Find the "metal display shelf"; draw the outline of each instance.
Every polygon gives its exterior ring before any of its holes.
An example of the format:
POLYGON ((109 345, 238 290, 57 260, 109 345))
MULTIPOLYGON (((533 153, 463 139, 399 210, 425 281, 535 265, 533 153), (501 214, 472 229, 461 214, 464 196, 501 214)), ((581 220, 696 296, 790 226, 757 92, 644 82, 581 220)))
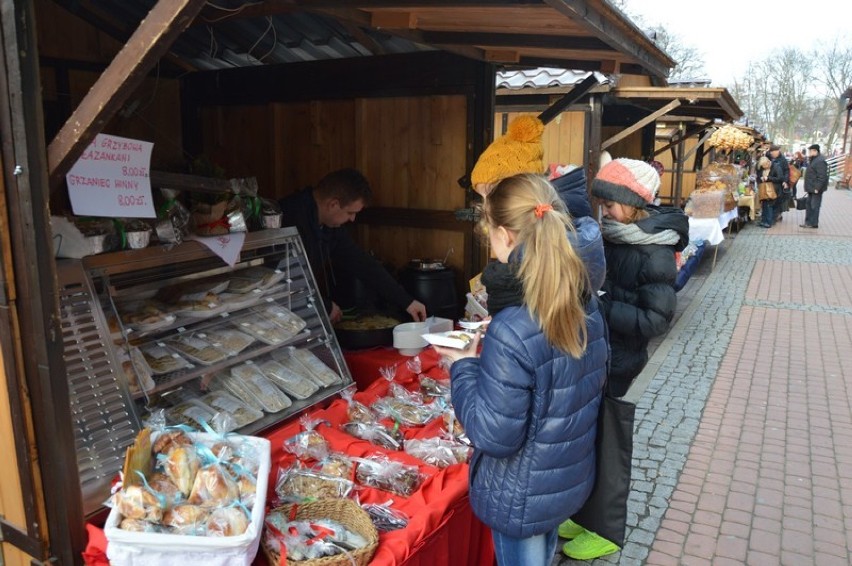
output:
MULTIPOLYGON (((340 382, 320 390, 307 400, 292 399, 292 405, 279 413, 266 413, 261 419, 234 432, 251 435, 270 428, 331 397, 353 382, 324 308, 301 241, 294 227, 247 234, 239 261, 232 269, 199 242, 189 241, 173 247, 162 246, 90 256, 81 260, 59 261, 61 311, 73 417, 84 510, 89 515, 99 510, 109 495, 110 483, 123 465, 123 454, 152 410, 167 407, 171 399, 205 394, 205 378, 245 362, 260 362, 280 348, 294 347, 311 351, 340 377, 340 382), (240 321, 254 316, 267 305, 285 307, 307 323, 302 332, 277 345, 257 342, 239 353, 209 365, 199 364, 154 378, 154 387, 147 390, 132 388, 122 364, 120 352, 127 347, 161 342, 182 334, 237 327, 240 321), (283 273, 282 282, 255 300, 208 318, 178 318, 163 327, 143 332, 124 324, 116 303, 153 296, 168 287, 211 278, 220 279, 245 268, 263 265, 283 273)), ((138 376, 135 383, 144 384, 138 376)))

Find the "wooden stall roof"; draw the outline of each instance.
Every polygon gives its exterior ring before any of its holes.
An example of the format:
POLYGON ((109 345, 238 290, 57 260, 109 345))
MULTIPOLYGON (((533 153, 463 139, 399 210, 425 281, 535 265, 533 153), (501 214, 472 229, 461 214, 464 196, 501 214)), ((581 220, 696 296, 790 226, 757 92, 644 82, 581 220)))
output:
POLYGON ((653 111, 659 110, 675 100, 680 100, 681 104, 677 108, 677 114, 681 116, 732 121, 741 118, 743 112, 727 89, 723 88, 660 87, 624 87, 613 89, 612 94, 616 97, 653 111))
MULTIPOLYGON (((589 71, 620 72, 665 77, 675 62, 618 10, 602 0, 219 0, 207 3, 189 27, 172 45, 169 61, 188 70, 209 70, 233 67, 410 52, 428 49, 442 49, 484 61, 526 66, 548 65, 589 71)), ((155 4, 155 0, 84 0, 53 0, 122 41, 128 39, 135 26, 155 4)))

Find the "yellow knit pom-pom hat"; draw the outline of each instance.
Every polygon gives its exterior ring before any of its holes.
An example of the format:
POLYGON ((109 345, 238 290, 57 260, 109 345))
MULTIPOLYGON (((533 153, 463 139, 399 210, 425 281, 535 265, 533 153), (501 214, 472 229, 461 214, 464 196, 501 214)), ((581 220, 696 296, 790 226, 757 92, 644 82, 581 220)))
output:
POLYGON ((494 183, 511 176, 522 173, 542 174, 545 170, 543 159, 542 135, 545 127, 541 120, 532 115, 522 115, 513 120, 509 125, 506 134, 496 140, 482 152, 471 174, 471 185, 494 183))

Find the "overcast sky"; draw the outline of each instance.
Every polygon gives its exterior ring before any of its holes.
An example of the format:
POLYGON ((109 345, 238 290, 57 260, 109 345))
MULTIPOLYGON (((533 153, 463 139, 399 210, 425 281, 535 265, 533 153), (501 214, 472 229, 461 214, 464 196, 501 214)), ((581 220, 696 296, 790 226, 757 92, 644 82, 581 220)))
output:
POLYGON ((715 0, 711 2, 700 2, 693 0, 626 0, 626 11, 641 15, 648 25, 660 24, 703 53, 707 77, 712 78, 714 86, 731 86, 734 78, 742 76, 746 72, 749 60, 760 61, 775 51, 788 46, 808 50, 813 49, 819 40, 832 39, 839 33, 844 33, 845 40, 852 41, 852 0, 764 1, 742 0, 715 0))

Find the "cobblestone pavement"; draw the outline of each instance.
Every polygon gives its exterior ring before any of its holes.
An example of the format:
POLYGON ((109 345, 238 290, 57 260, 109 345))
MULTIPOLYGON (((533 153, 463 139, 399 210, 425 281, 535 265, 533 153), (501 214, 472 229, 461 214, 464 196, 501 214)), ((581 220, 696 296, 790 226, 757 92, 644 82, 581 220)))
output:
MULTIPOLYGON (((852 348, 852 207, 852 193, 831 190, 824 197, 819 230, 800 229, 796 211, 786 213, 782 222, 767 231, 750 224, 720 251, 718 263, 699 288, 690 290, 689 305, 656 351, 628 395, 637 401, 632 492, 628 504, 628 538, 623 550, 593 564, 852 564, 852 348)), ((557 555, 553 565, 583 564, 557 555)), ((707 257, 701 271, 707 272, 707 257)))

